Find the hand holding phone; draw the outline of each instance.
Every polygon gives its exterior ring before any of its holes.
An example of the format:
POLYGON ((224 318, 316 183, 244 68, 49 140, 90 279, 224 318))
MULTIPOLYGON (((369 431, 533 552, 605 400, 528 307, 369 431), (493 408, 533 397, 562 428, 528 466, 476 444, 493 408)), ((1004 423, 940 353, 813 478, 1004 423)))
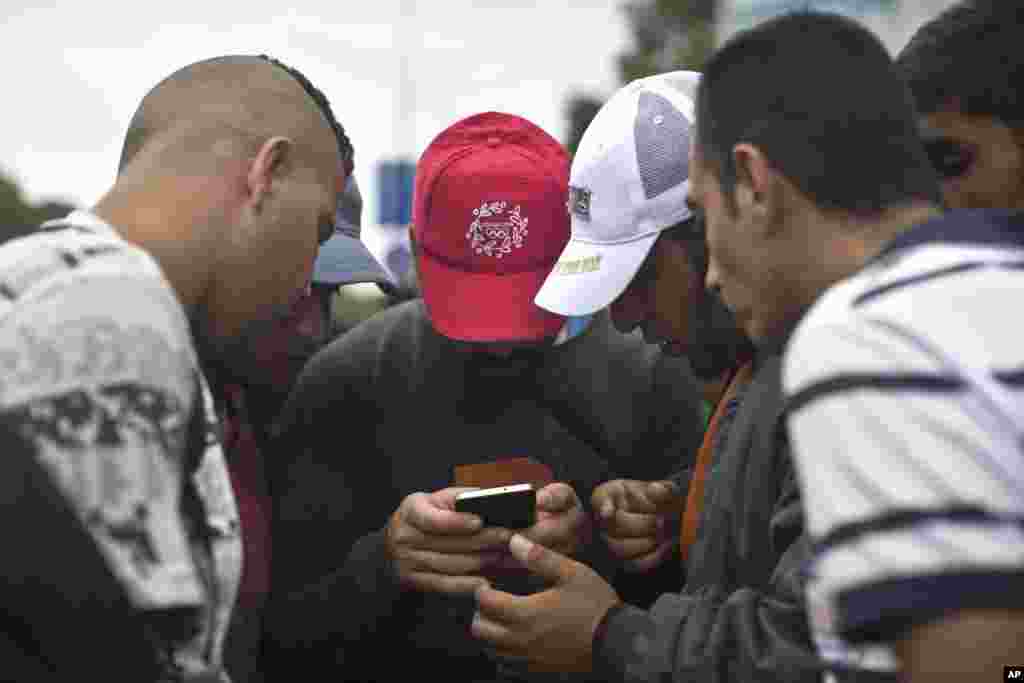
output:
POLYGON ((480 519, 456 513, 455 498, 468 489, 452 487, 431 493, 416 492, 406 497, 391 516, 385 534, 385 547, 395 576, 404 588, 433 593, 470 595, 484 580, 480 573, 487 568, 501 562, 508 553, 507 545, 512 532, 508 529, 483 527, 480 519))
MULTIPOLYGON (((539 490, 533 489, 528 484, 512 485, 461 493, 456 502, 456 510, 472 512, 485 518, 485 529, 508 529, 515 530, 534 542, 569 556, 575 556, 588 542, 591 536, 591 527, 588 516, 571 486, 565 482, 551 483, 539 490), (526 509, 527 502, 533 506, 532 513, 526 509), (514 514, 508 509, 514 507, 518 510, 514 514), (512 493, 509 488, 521 493, 512 493)), ((521 564, 510 555, 505 555, 499 564, 488 572, 523 572, 521 564)))

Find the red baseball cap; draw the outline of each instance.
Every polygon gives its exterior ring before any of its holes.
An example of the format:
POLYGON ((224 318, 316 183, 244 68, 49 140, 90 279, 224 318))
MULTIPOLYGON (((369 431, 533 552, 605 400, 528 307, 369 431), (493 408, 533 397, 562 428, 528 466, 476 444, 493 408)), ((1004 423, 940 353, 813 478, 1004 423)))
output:
POLYGON ((570 219, 566 204, 570 159, 562 146, 543 130, 520 116, 488 111, 462 120, 440 133, 428 146, 418 163, 414 190, 413 229, 418 274, 426 308, 435 329, 447 338, 473 342, 537 341, 557 335, 566 318, 539 308, 533 300, 570 238, 570 219))

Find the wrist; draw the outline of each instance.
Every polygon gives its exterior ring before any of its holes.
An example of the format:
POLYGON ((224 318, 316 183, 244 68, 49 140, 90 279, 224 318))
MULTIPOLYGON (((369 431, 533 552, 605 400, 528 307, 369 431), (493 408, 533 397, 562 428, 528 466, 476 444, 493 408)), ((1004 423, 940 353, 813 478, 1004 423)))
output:
POLYGON ((361 593, 377 595, 383 603, 399 593, 400 583, 397 577, 394 566, 396 563, 390 555, 386 540, 386 530, 382 529, 370 533, 356 540, 351 546, 346 561, 346 566, 340 569, 342 575, 348 576, 355 581, 361 593))
POLYGON ((658 624, 649 612, 625 603, 619 603, 607 611, 603 625, 593 643, 593 661, 595 673, 605 680, 624 680, 628 678, 639 680, 654 680, 657 676, 655 671, 668 653, 657 648, 665 646, 663 642, 659 647, 658 624))

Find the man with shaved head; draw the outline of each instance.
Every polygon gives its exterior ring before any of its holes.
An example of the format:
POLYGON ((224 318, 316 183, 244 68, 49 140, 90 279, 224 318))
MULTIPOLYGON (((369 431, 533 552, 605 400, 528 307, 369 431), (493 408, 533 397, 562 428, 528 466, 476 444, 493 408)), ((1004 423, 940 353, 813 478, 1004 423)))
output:
POLYGON ((199 368, 192 333, 209 348, 226 353, 248 324, 284 307, 308 283, 318 245, 333 233, 337 191, 347 176, 333 129, 306 88, 284 68, 260 57, 231 56, 194 63, 165 78, 143 100, 131 123, 117 180, 91 211, 79 211, 5 244, 0 249, 0 448, 14 477, 0 476, 4 507, 3 539, 10 545, 1 588, 5 607, 0 642, 6 676, 19 680, 229 681, 222 662, 223 643, 241 573, 241 547, 237 508, 219 441, 209 388, 199 368), (32 529, 48 532, 37 540, 32 529))

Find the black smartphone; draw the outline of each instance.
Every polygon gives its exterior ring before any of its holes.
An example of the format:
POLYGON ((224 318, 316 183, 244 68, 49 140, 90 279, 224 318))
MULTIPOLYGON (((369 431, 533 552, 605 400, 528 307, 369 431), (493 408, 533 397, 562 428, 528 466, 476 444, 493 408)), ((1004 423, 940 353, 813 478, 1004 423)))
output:
POLYGON ((523 529, 533 526, 535 519, 536 493, 532 484, 527 483, 491 488, 480 489, 459 494, 456 499, 455 508, 457 512, 476 514, 482 518, 485 526, 500 527, 511 529, 523 529))

